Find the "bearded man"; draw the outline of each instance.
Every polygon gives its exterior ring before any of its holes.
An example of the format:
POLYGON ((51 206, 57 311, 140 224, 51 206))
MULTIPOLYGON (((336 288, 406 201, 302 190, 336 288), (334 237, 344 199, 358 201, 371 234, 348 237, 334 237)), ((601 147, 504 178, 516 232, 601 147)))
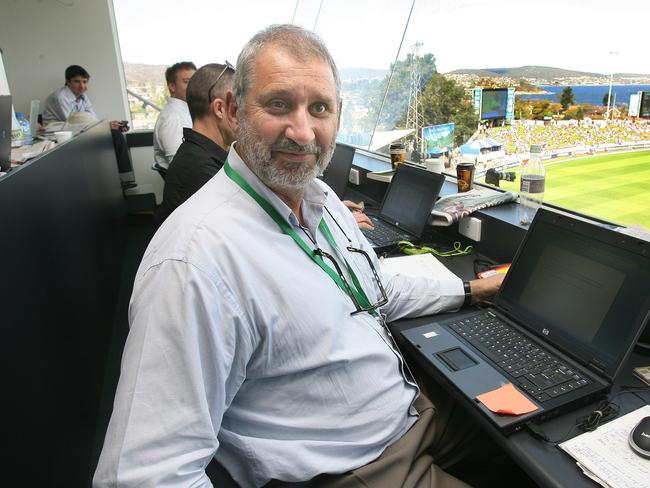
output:
MULTIPOLYGON (((435 428, 434 410, 413 379, 385 327, 384 316, 391 320, 458 309, 464 302, 464 283, 398 276, 380 276, 377 258, 347 209, 332 190, 316 178, 332 156, 341 110, 340 82, 336 66, 322 41, 314 34, 289 24, 266 28, 247 42, 238 59, 232 90, 226 97, 226 111, 236 136, 223 169, 163 223, 146 252, 136 278, 130 309, 130 333, 125 348, 114 408, 94 482, 98 486, 212 486, 204 470, 214 457, 240 486, 414 486, 464 486, 433 464, 429 449, 445 428, 435 428)), ((471 283, 474 300, 491 297, 499 286, 500 278, 471 283)))

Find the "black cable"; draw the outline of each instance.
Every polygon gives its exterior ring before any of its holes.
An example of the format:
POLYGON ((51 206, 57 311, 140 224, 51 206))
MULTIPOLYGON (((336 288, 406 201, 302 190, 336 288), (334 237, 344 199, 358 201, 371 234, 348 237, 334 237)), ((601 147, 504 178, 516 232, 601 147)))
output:
POLYGON ((474 260, 473 264, 473 268, 475 276, 479 274, 481 272, 486 271, 492 268, 494 266, 491 262, 481 259, 478 258, 474 260))
POLYGON ((620 410, 620 406, 617 404, 607 400, 600 403, 596 409, 589 414, 579 417, 576 420, 577 427, 584 432, 590 432, 595 430, 603 423, 605 423, 609 420, 618 417, 620 410))
POLYGON ((650 391, 650 387, 646 386, 623 385, 619 391, 607 400, 603 400, 591 413, 576 418, 575 423, 566 433, 562 438, 551 440, 538 425, 531 421, 526 423, 525 426, 530 433, 535 437, 545 442, 556 446, 561 443, 570 438, 574 430, 579 430, 583 432, 590 432, 595 430, 601 425, 618 417, 620 412, 620 406, 612 401, 617 397, 628 392, 634 394, 643 401, 646 401, 637 395, 638 392, 644 391, 650 391))

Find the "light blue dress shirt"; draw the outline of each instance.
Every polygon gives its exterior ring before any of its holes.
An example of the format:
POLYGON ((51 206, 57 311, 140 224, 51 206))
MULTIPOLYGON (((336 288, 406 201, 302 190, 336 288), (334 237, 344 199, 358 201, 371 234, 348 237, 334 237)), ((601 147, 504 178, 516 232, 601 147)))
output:
MULTIPOLYGON (((342 473, 371 462, 415 424, 417 415, 412 406, 418 390, 401 373, 401 361, 378 322, 368 313, 352 315, 353 302, 250 197, 221 171, 167 219, 150 243, 137 274, 129 312, 131 328, 123 355, 122 370, 111 419, 93 486, 211 486, 203 470, 214 455, 243 487, 261 486, 272 478, 287 481, 307 480, 320 473, 342 473)), ((322 249, 341 258, 316 227, 323 215, 346 260, 351 264, 371 302, 379 295, 364 257, 344 250, 348 242, 322 206, 326 205, 356 247, 366 249, 377 260, 349 211, 325 184, 317 180, 308 186, 301 209, 308 228, 322 249)), ((399 276, 386 277, 385 287, 390 299, 384 310, 390 320, 459 308, 463 300, 462 282, 399 276)), ((229 164, 302 235, 294 213, 254 175, 231 148, 229 164)))
POLYGON ((68 86, 64 86, 51 94, 47 97, 44 106, 42 119, 44 124, 55 121, 66 121, 71 113, 76 112, 87 112, 96 117, 95 113, 89 98, 85 93, 80 96, 76 96, 68 86))

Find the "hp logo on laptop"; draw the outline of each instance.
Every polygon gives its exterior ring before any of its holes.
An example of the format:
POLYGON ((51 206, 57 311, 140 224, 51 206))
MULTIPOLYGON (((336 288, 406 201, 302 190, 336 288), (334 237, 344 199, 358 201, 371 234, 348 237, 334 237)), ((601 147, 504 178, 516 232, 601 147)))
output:
POLYGON ((543 335, 548 336, 550 331, 548 329, 544 328, 542 330, 543 335))

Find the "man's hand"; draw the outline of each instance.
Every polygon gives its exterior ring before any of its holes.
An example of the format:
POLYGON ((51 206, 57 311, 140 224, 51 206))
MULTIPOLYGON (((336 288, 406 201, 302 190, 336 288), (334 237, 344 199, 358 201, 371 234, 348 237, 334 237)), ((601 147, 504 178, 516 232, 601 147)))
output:
POLYGON ((353 211, 353 215, 356 221, 359 228, 364 229, 370 230, 374 229, 374 225, 370 219, 365 213, 358 211, 353 211))
POLYGON ((356 203, 349 200, 343 200, 342 203, 349 209, 354 212, 356 211, 359 212, 363 212, 364 208, 364 203, 362 202, 356 203))
POLYGON ((481 279, 477 279, 470 282, 472 297, 472 304, 483 301, 492 299, 500 287, 506 274, 498 273, 497 274, 481 279))
POLYGON ((110 121, 110 126, 112 130, 118 130, 123 133, 128 131, 129 129, 128 122, 126 121, 110 121))
POLYGON ((363 212, 364 206, 363 202, 357 203, 347 200, 343 200, 342 202, 346 207, 350 209, 356 221, 359 228, 362 229, 370 230, 374 229, 374 225, 368 216, 363 212))

